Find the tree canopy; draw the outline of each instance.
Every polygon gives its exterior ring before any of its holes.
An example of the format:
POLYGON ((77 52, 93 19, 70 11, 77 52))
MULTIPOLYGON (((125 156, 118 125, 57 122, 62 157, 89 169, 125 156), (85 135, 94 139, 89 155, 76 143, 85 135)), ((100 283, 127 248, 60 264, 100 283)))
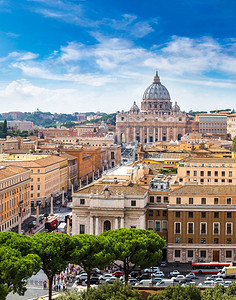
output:
POLYGON ((115 255, 115 260, 113 263, 118 260, 123 262, 123 266, 118 266, 123 269, 125 276, 125 282, 128 283, 128 276, 135 267, 136 266, 140 266, 141 268, 145 268, 156 265, 160 261, 162 257, 162 249, 165 243, 165 241, 157 234, 152 231, 150 231, 143 229, 137 229, 133 228, 129 229, 123 228, 114 230, 110 230, 102 234, 104 237, 109 237, 111 241, 112 249, 115 255))
POLYGON ((53 278, 55 274, 60 274, 66 267, 70 258, 69 252, 72 250, 71 245, 71 237, 65 234, 49 233, 44 232, 32 236, 31 238, 33 241, 33 247, 34 245, 33 251, 40 257, 41 261, 41 268, 44 272, 48 278, 49 284, 49 300, 51 300, 52 296, 52 286, 53 278))
POLYGON ((157 294, 149 296, 148 299, 149 300, 195 300, 201 300, 201 293, 200 289, 193 285, 192 285, 185 287, 180 286, 182 285, 178 285, 174 287, 173 286, 169 286, 166 288, 164 290, 161 294, 157 294))
POLYGON ((88 289, 90 285, 90 275, 93 268, 99 268, 103 269, 105 265, 109 265, 115 258, 115 256, 112 252, 111 245, 110 241, 101 235, 99 236, 83 234, 84 235, 77 235, 72 237, 72 241, 73 249, 71 253, 71 262, 75 264, 79 265, 86 271, 88 275, 87 285, 88 289))

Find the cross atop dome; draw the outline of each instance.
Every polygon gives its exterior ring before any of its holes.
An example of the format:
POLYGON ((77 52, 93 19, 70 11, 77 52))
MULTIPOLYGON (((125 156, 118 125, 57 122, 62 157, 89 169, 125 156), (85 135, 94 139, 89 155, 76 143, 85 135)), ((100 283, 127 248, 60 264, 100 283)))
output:
POLYGON ((160 79, 158 75, 158 71, 156 71, 156 76, 155 74, 153 83, 159 83, 160 81, 160 79))

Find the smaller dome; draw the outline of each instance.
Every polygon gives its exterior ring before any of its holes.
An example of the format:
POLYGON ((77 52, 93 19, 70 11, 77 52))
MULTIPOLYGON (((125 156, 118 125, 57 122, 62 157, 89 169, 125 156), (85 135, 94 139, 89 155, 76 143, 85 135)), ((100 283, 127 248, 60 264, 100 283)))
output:
POLYGON ((136 103, 136 101, 134 101, 134 102, 130 109, 130 112, 134 112, 138 113, 140 110, 136 103))
POLYGON ((172 109, 175 113, 176 112, 180 111, 180 107, 178 105, 176 101, 175 102, 175 103, 172 109))

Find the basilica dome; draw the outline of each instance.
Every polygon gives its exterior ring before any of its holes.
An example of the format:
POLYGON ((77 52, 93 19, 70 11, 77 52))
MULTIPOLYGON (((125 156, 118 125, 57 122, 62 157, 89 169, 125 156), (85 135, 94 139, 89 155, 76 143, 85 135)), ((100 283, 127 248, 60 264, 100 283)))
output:
POLYGON ((170 100, 170 95, 168 91, 165 86, 161 84, 160 79, 157 72, 153 82, 145 91, 143 95, 143 100, 170 100))

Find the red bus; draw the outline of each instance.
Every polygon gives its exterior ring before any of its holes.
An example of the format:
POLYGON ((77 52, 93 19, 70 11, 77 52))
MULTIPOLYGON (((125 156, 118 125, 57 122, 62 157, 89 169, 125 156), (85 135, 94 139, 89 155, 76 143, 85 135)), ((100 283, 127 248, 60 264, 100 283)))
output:
POLYGON ((232 263, 224 263, 214 262, 211 262, 207 263, 192 263, 192 273, 199 274, 216 274, 224 267, 232 266, 232 263))
POLYGON ((50 232, 55 231, 53 230, 57 229, 58 225, 59 224, 57 219, 56 218, 53 218, 49 219, 49 220, 45 222, 45 231, 50 232))

